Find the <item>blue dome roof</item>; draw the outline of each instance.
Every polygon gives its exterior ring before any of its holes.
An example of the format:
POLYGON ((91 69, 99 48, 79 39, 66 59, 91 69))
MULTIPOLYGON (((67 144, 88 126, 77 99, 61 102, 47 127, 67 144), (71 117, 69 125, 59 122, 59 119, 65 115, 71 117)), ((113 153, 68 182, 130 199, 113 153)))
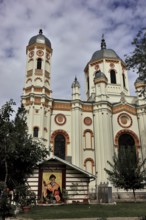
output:
POLYGON ((46 44, 50 49, 51 47, 51 43, 49 39, 44 36, 42 31, 40 28, 39 34, 35 36, 32 37, 29 41, 28 45, 33 45, 31 44, 37 43, 46 44))

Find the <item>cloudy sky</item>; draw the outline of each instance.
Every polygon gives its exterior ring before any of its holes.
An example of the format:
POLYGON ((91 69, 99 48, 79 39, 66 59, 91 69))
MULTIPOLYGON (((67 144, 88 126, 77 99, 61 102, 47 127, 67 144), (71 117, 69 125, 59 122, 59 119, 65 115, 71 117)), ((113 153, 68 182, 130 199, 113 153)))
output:
MULTIPOLYGON (((40 0, 0 0, 0 106, 11 98, 13 98, 19 106, 25 79, 26 57, 26 47, 30 38, 35 35, 37 35, 40 28, 42 28, 44 35, 50 39, 53 49, 52 66, 51 87, 53 91, 52 98, 71 99, 71 85, 76 75, 81 85, 81 89, 82 99, 85 99, 84 93, 85 89, 84 82, 84 68, 94 52, 100 48, 101 37, 104 32, 107 47, 115 50, 123 60, 125 54, 129 54, 132 50, 131 42, 141 28, 146 26, 146 0, 40 0)), ((133 83, 138 76, 130 70, 129 75, 129 79, 131 94, 134 95, 134 88, 133 83)))

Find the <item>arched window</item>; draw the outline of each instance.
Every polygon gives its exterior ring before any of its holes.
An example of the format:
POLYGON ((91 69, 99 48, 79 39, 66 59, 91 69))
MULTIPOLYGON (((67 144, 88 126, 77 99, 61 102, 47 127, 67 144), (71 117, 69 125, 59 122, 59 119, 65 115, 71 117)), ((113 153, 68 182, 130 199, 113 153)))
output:
POLYGON ((93 144, 92 141, 93 133, 90 129, 88 129, 84 131, 84 136, 85 140, 84 138, 85 142, 85 149, 92 149, 93 146, 91 145, 93 144))
POLYGON ((33 137, 38 137, 39 129, 38 127, 34 127, 33 130, 33 137))
POLYGON ((126 75, 122 74, 123 82, 124 89, 126 87, 125 80, 125 76, 126 75))
POLYGON ((116 74, 115 70, 111 70, 110 73, 110 79, 112 84, 116 84, 116 74))
POLYGON ((43 59, 39 58, 37 60, 37 69, 41 69, 42 65, 42 60, 43 59))
POLYGON ((87 172, 88 170, 88 172, 93 174, 93 172, 94 162, 92 158, 88 158, 84 161, 84 165, 87 172))
POLYGON ((58 134, 57 136, 56 134, 55 140, 54 151, 54 155, 62 159, 65 159, 65 147, 66 145, 65 138, 62 134, 58 134))
POLYGON ((132 136, 128 134, 124 133, 126 134, 122 134, 119 138, 119 155, 120 159, 122 159, 130 154, 133 158, 134 159, 136 159, 136 151, 135 142, 132 136))

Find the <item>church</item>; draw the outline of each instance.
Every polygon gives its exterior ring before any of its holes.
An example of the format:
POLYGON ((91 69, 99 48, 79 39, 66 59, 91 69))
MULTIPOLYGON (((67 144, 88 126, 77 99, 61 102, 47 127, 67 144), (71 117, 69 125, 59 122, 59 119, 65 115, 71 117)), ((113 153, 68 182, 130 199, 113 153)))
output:
MULTIPOLYGON (((145 103, 144 99, 137 94, 137 96, 131 96, 129 89, 128 74, 126 69, 126 65, 124 62, 113 49, 107 49, 104 36, 101 41, 101 48, 93 53, 90 60, 85 65, 84 72, 86 92, 86 100, 81 100, 80 93, 80 84, 76 76, 71 86, 72 92, 72 100, 54 99, 51 94, 51 68, 51 61, 53 49, 50 41, 43 33, 41 29, 38 35, 31 37, 26 48, 26 74, 25 83, 23 91, 22 102, 27 112, 27 116, 28 132, 33 136, 35 140, 40 139, 49 151, 50 155, 49 161, 53 158, 60 163, 69 167, 83 174, 88 179, 89 187, 95 187, 101 183, 107 182, 107 175, 103 168, 109 168, 107 162, 112 160, 114 152, 118 152, 120 147, 135 147, 141 159, 145 158, 146 152, 146 116, 145 103)), ((136 90, 142 90, 146 84, 138 77, 134 85, 136 90)), ((35 184, 31 187, 39 192, 39 183, 35 184)), ((63 170, 61 176, 57 179, 61 178, 60 183, 63 184, 63 170)), ((40 173, 38 173, 37 182, 42 181, 39 178, 40 173)), ((61 172, 56 169, 55 173, 61 172)))

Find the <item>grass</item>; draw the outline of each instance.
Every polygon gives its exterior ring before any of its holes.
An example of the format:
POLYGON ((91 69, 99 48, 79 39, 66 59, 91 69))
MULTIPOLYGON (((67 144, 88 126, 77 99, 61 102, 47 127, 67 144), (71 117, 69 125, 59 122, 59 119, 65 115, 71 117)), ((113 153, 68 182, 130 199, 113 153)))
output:
POLYGON ((78 218, 107 217, 135 217, 146 216, 146 202, 144 203, 120 203, 116 205, 99 205, 101 204, 93 205, 74 204, 55 206, 37 206, 33 207, 29 213, 20 213, 19 216, 20 217, 35 219, 50 219, 73 218, 78 218))

